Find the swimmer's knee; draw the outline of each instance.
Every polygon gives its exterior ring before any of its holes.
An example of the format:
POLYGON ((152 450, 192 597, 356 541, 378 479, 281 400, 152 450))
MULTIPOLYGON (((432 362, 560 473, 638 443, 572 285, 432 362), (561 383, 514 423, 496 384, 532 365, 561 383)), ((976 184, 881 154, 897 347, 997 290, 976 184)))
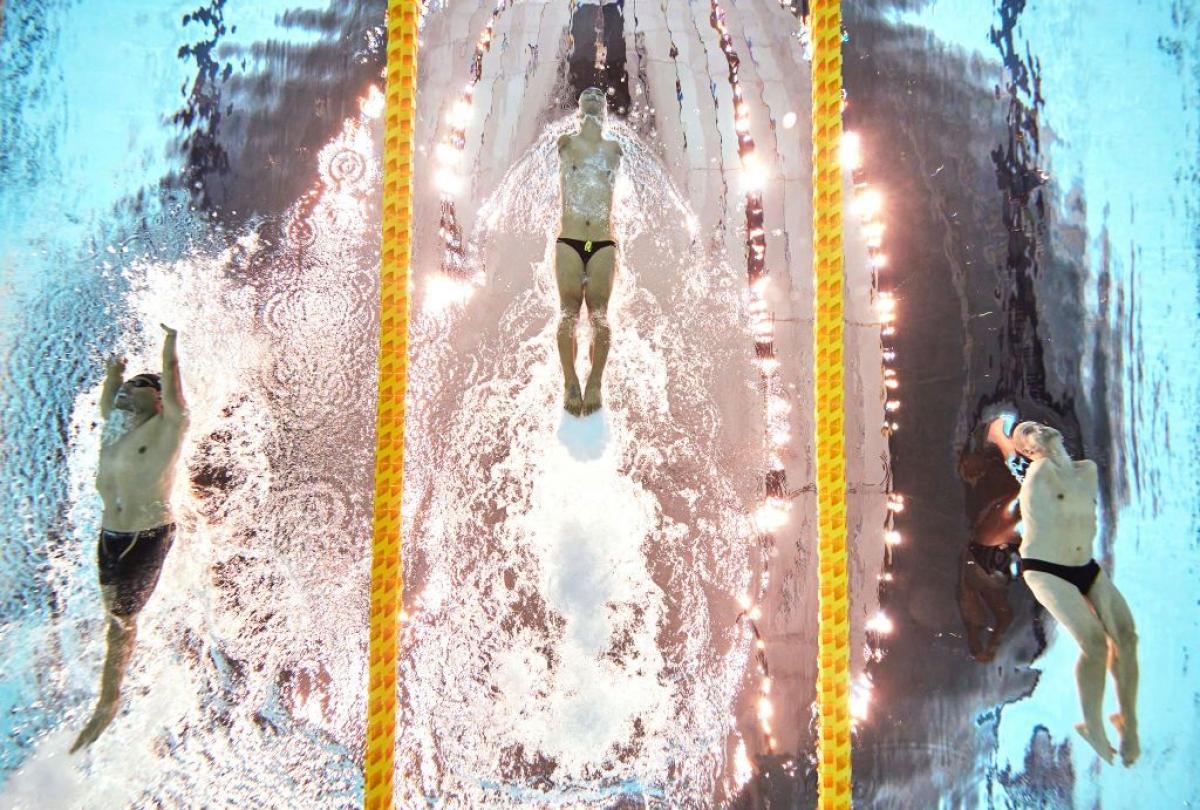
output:
POLYGON ((589 318, 594 331, 609 334, 611 330, 605 309, 589 312, 589 318))
POLYGON ((1118 650, 1122 652, 1130 652, 1136 650, 1139 638, 1135 627, 1131 621, 1129 624, 1119 627, 1113 638, 1113 641, 1118 650))
POLYGON ((119 615, 110 610, 107 614, 110 625, 123 632, 128 632, 136 630, 137 618, 137 613, 119 615))
POLYGON ((563 309, 560 314, 560 329, 567 329, 574 330, 579 321, 579 314, 578 310, 574 311, 563 309))
POLYGON ((1108 638, 1100 627, 1084 631, 1079 638, 1079 642, 1083 655, 1089 657, 1106 658, 1108 650, 1108 638))

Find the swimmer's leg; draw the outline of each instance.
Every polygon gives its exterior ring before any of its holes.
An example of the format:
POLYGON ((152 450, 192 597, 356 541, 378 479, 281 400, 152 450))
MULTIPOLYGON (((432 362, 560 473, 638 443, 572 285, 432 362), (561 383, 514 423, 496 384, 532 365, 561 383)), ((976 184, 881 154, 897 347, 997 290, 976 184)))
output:
POLYGON ((1102 720, 1102 710, 1108 642, 1105 628, 1087 600, 1074 585, 1052 574, 1039 571, 1025 571, 1024 578, 1034 596, 1074 638, 1082 650, 1076 666, 1076 678, 1084 721, 1075 728, 1104 761, 1111 764, 1115 752, 1107 739, 1102 720))
POLYGON ((1106 573, 1101 570, 1088 594, 1108 635, 1109 645, 1108 667, 1115 683, 1119 712, 1110 718, 1120 734, 1120 753, 1125 766, 1132 765, 1140 754, 1136 705, 1139 675, 1137 659, 1137 646, 1138 638, 1132 614, 1125 600, 1106 573))
POLYGON ((559 290, 561 319, 558 327, 557 342, 564 379, 564 407, 569 413, 579 416, 583 407, 583 400, 575 365, 576 348, 575 331, 583 298, 583 263, 578 253, 571 247, 562 243, 556 243, 556 261, 555 266, 557 285, 559 290))
POLYGON ((107 635, 106 656, 103 668, 97 704, 89 721, 81 732, 70 750, 71 754, 95 741, 115 717, 119 706, 121 686, 130 661, 137 634, 136 615, 118 616, 112 614, 115 591, 114 586, 103 586, 102 593, 108 628, 107 635))
POLYGON ((988 644, 988 649, 993 657, 999 647, 1005 633, 1013 622, 1012 610, 1008 600, 1008 581, 1005 577, 989 574, 980 590, 980 594, 995 618, 995 622, 988 644))
POLYGON ((960 562, 960 574, 958 596, 959 609, 966 633, 969 652, 974 659, 981 661, 991 661, 991 656, 987 655, 983 638, 987 628, 987 617, 984 603, 979 592, 981 576, 986 576, 972 557, 969 550, 964 550, 960 562))
POLYGON ((582 414, 586 415, 598 411, 602 406, 601 392, 603 371, 607 360, 611 339, 611 332, 607 317, 607 308, 615 273, 616 250, 614 246, 605 246, 594 253, 588 264, 588 280, 585 290, 588 313, 593 329, 593 340, 590 352, 591 368, 584 393, 582 414))

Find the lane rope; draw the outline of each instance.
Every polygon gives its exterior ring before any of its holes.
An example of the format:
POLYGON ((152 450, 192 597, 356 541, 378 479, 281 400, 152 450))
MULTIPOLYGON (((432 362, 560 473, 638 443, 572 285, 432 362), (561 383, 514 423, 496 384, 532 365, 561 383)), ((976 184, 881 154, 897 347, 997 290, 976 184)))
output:
POLYGON ((819 716, 819 808, 849 808, 851 804, 850 645, 847 548, 843 322, 844 304, 843 272, 842 177, 839 154, 842 130, 841 17, 840 0, 814 0, 812 7, 812 83, 814 259, 815 290, 814 351, 815 420, 817 457, 819 606, 817 696, 819 716))
POLYGON ((373 532, 371 569, 369 663, 364 799, 367 810, 389 810, 393 808, 399 619, 403 592, 401 549, 404 431, 408 333, 412 152, 419 6, 416 0, 389 0, 388 23, 379 326, 378 385, 373 532))
MULTIPOLYGON (((842 182, 838 153, 841 133, 841 14, 837 0, 815 0, 813 7, 813 119, 815 320, 814 331, 817 470, 819 525, 819 573, 818 708, 820 716, 820 808, 850 807, 849 639, 846 528, 843 371, 842 182)), ((403 587, 400 549, 404 419, 407 362, 408 266, 410 249, 412 146, 417 45, 417 4, 412 0, 391 0, 389 7, 384 172, 383 232, 381 249, 379 367, 371 587, 368 713, 365 765, 365 806, 371 810, 391 810, 393 799, 398 621, 403 587)))

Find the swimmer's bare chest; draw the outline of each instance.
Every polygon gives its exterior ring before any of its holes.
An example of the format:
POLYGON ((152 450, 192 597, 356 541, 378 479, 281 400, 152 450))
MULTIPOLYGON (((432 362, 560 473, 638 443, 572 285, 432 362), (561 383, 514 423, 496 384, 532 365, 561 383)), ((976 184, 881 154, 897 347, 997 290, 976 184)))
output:
POLYGON ((101 448, 96 480, 97 489, 104 503, 106 513, 116 514, 142 511, 148 508, 157 509, 166 501, 173 478, 173 469, 178 453, 178 433, 160 417, 155 417, 101 448))
POLYGON ((560 145, 560 177, 563 194, 563 233, 575 232, 587 238, 602 238, 608 235, 611 208, 616 172, 620 159, 620 149, 612 141, 582 141, 576 136, 568 136, 560 145))
POLYGON ((1096 509, 1098 501, 1098 484, 1095 466, 1090 461, 1075 462, 1070 469, 1048 467, 1038 471, 1028 490, 1022 493, 1022 511, 1026 521, 1026 530, 1021 554, 1038 557, 1038 548, 1072 556, 1073 560, 1053 560, 1070 564, 1085 562, 1089 557, 1096 529, 1096 509))

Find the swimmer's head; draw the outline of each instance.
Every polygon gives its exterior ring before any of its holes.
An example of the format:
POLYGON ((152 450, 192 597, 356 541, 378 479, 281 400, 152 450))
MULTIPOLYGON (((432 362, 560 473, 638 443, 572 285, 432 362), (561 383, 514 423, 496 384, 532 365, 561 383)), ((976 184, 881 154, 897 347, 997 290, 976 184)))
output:
POLYGON ((607 98, 605 93, 602 89, 595 87, 589 87, 582 92, 578 99, 579 112, 585 116, 591 116, 603 119, 607 109, 607 98))
POLYGON ((1019 453, 1031 459, 1035 459, 1048 455, 1056 444, 1061 445, 1062 441, 1062 436, 1060 432, 1053 428, 1037 422, 1027 421, 1016 425, 1012 432, 1012 438, 1014 449, 1019 453))
POLYGON ((114 404, 115 408, 135 412, 153 412, 158 410, 161 405, 161 379, 159 374, 148 372, 133 376, 123 382, 118 390, 114 404))

